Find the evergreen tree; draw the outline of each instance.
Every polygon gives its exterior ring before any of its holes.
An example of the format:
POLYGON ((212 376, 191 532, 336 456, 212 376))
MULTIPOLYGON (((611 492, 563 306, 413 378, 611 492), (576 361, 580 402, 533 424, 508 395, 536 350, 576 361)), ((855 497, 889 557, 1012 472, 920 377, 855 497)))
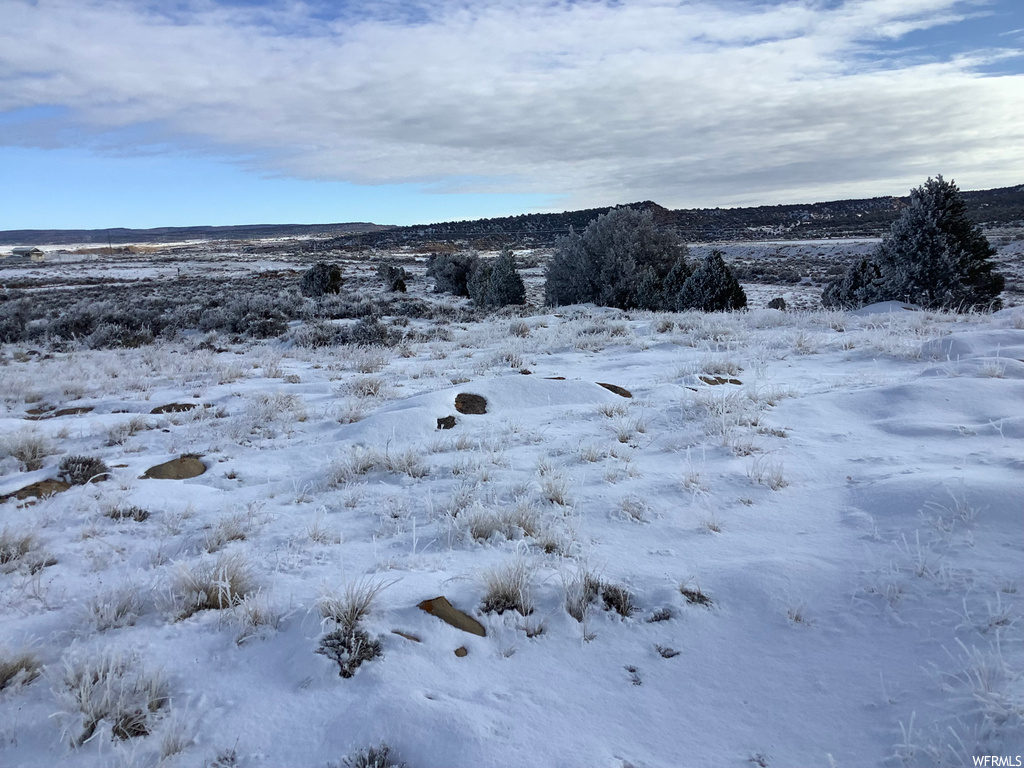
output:
POLYGON ((686 281, 676 300, 676 307, 680 310, 696 310, 708 312, 734 310, 744 308, 748 302, 744 291, 724 261, 722 251, 714 250, 703 261, 686 281))
POLYGON ((434 291, 438 293, 446 292, 458 296, 470 296, 468 282, 478 263, 479 259, 476 253, 469 252, 454 254, 438 254, 429 258, 426 275, 435 279, 434 291))
POLYGON ((893 224, 889 233, 871 257, 850 268, 843 277, 831 283, 824 291, 822 301, 825 306, 848 308, 885 300, 906 301, 928 309, 997 309, 1002 305, 999 297, 1005 282, 1003 276, 994 271, 992 256, 996 253, 979 227, 971 222, 967 215, 966 205, 955 183, 945 181, 940 175, 911 191, 910 202, 893 224))
POLYGON ((329 293, 334 294, 339 293, 343 280, 340 267, 335 263, 318 262, 303 274, 300 283, 300 291, 303 296, 315 298, 329 293))
POLYGON ((878 248, 874 258, 881 275, 881 293, 885 298, 907 301, 929 309, 998 309, 1001 304, 999 297, 1005 282, 1003 276, 994 271, 991 259, 996 253, 979 227, 969 220, 965 202, 954 182, 946 182, 940 175, 912 191, 910 204, 893 224, 889 235, 878 248))
POLYGON ((506 245, 493 263, 479 262, 468 282, 469 295, 477 305, 485 307, 500 307, 512 304, 520 305, 525 303, 525 286, 518 272, 513 252, 506 245))
POLYGON ((545 292, 547 302, 552 305, 593 302, 599 305, 626 308, 642 306, 653 309, 665 309, 665 294, 659 287, 679 261, 686 261, 686 248, 680 244, 674 232, 657 227, 650 212, 623 208, 614 209, 592 221, 580 236, 572 233, 559 241, 547 268, 545 292))
POLYGON ((857 308, 881 300, 880 272, 877 264, 872 260, 866 258, 847 269, 843 275, 827 285, 822 294, 822 303, 825 308, 846 309, 857 308))

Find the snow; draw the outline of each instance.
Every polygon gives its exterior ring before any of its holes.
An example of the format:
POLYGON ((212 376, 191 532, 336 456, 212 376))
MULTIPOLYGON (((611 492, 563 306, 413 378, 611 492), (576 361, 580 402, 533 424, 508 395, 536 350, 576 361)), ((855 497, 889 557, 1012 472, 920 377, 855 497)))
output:
POLYGON ((859 313, 755 311, 725 315, 626 313, 584 306, 526 315, 527 338, 510 335, 508 317, 450 326, 452 338, 383 351, 383 370, 362 374, 359 349, 306 350, 274 342, 229 344, 226 352, 197 351, 188 339, 134 350, 57 352, 48 359, 3 349, 0 496, 56 473, 61 454, 97 455, 111 467, 112 478, 23 507, 13 500, 0 504, 0 532, 34 533, 38 550, 56 559, 49 567, 0 569, 0 648, 32 651, 45 667, 37 680, 0 690, 0 764, 7 766, 205 766, 233 751, 240 766, 324 766, 385 740, 410 768, 579 766, 640 767, 969 765, 971 755, 1024 755, 1022 552, 1024 548, 1024 317, 1019 309, 968 317, 882 307, 859 313), (79 722, 58 700, 65 662, 109 653, 136 654, 138 666, 163 673, 171 701, 148 720, 151 734, 118 742, 105 721, 84 745, 69 747, 79 722), (257 601, 280 619, 278 625, 243 631, 247 605, 176 620, 167 606, 178 573, 226 554, 246 558, 260 585, 257 601), (364 579, 387 583, 363 624, 385 650, 347 679, 315 648, 329 626, 316 611, 318 596, 364 579), (627 619, 594 603, 582 625, 564 609, 565 587, 583 568, 630 590, 639 609, 627 619), (487 571, 519 559, 532 570, 532 615, 480 613, 487 571), (142 598, 135 623, 99 631, 87 605, 113 588, 142 598), (477 541, 469 520, 519 507, 535 516, 537 531, 477 541), (485 624, 487 637, 464 634, 415 608, 440 594, 485 624), (207 473, 185 481, 139 479, 147 468, 184 453, 202 454, 207 473), (46 438, 52 450, 39 471, 25 472, 8 447, 33 435, 46 438), (28 423, 25 410, 38 404, 94 406, 90 413, 28 423), (487 398, 486 415, 457 415, 453 398, 464 391, 487 398), (104 512, 133 505, 151 512, 144 522, 112 520, 104 512), (710 608, 687 602, 679 586, 697 587, 714 602, 710 608), (154 406, 197 402, 190 412, 150 415, 154 406), (379 396, 359 395, 367 377, 380 379, 379 396), (628 388, 630 400, 596 385, 599 380, 628 388), (439 432, 436 418, 455 414, 456 428, 439 432), (378 461, 360 474, 352 462, 372 455, 378 461), (428 472, 401 471, 403 458, 419 462, 428 472), (701 375, 742 381, 709 386, 701 375), (111 439, 134 417, 134 432, 111 439))

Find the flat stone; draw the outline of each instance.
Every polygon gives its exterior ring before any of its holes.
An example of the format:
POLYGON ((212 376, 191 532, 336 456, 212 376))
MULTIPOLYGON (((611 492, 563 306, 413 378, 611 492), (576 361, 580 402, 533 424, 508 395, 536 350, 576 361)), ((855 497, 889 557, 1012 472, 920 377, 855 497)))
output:
POLYGON ((612 392, 625 398, 631 398, 633 397, 630 391, 622 387, 612 384, 600 382, 595 382, 600 386, 612 392))
POLYGON ((705 383, 709 385, 719 385, 726 384, 741 385, 743 381, 733 378, 727 378, 716 376, 700 375, 698 378, 705 383))
POLYGON ((143 478, 156 479, 167 479, 178 480, 191 478, 201 475, 206 471, 206 467, 197 456, 186 455, 155 466, 149 469, 144 473, 143 478))
POLYGON ((397 635, 413 642, 420 643, 421 639, 417 636, 400 630, 392 630, 392 634, 397 635))
POLYGON ((455 426, 456 422, 455 416, 450 415, 445 417, 437 419, 437 428, 440 430, 444 430, 451 429, 455 426))
POLYGON ((151 414, 156 415, 170 413, 176 413, 189 411, 197 407, 197 403, 172 403, 156 407, 150 411, 151 414))
POLYGON ((48 410, 44 408, 34 408, 27 411, 26 419, 34 421, 42 420, 66 416, 83 414, 93 411, 93 406, 80 406, 54 410, 48 410))
POLYGON ((14 492, 0 497, 0 502, 13 498, 20 500, 24 500, 30 497, 40 498, 45 498, 67 490, 71 487, 70 484, 58 479, 47 479, 33 483, 14 492))
POLYGON ((473 415, 486 414, 487 401, 483 396, 467 393, 459 393, 455 399, 455 408, 459 413, 473 415))
POLYGON ((455 649, 454 653, 457 657, 462 658, 466 657, 468 654, 468 649, 464 646, 462 646, 456 649, 455 649))
POLYGON ((421 602, 418 607, 422 610, 438 618, 452 626, 468 633, 483 637, 486 636, 486 630, 480 622, 452 606, 444 596, 439 597, 421 602))

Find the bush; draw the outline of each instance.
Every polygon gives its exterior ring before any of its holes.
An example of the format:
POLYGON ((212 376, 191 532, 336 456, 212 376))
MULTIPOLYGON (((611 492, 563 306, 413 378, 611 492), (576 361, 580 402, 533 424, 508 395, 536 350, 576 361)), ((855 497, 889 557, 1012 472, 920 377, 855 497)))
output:
POLYGON ((390 291, 404 293, 407 291, 406 282, 409 276, 404 267, 397 267, 393 265, 385 263, 381 263, 378 267, 377 272, 378 276, 386 283, 390 291))
POLYGON ((680 310, 697 310, 706 312, 736 310, 746 307, 747 299, 742 288, 725 263, 720 251, 715 250, 708 256, 686 281, 676 298, 676 308, 680 310))
POLYGON ((109 467, 100 459, 95 457, 76 455, 68 455, 61 459, 58 470, 60 478, 71 485, 84 485, 91 482, 98 482, 105 479, 109 476, 109 467))
POLYGON ((525 285, 517 270, 515 255, 506 246, 492 264, 478 262, 468 282, 469 295, 479 307, 502 307, 508 305, 525 305, 525 285))
POLYGON ((341 627, 323 636, 315 653, 327 656, 339 665, 339 675, 344 678, 351 678, 362 663, 383 655, 380 640, 371 638, 366 631, 357 625, 349 627, 341 627))
POLYGON ((560 239, 546 269, 545 298, 549 306, 588 302, 621 308, 674 309, 676 296, 690 272, 685 246, 680 244, 674 232, 656 227, 651 212, 624 207, 612 210, 591 222, 580 236, 572 233, 560 239))
POLYGON ((479 261, 477 254, 472 252, 455 254, 437 254, 430 257, 426 273, 428 277, 432 277, 435 281, 434 291, 438 293, 450 293, 457 296, 470 296, 468 282, 479 261))
POLYGON ((345 768, 405 768, 405 763, 395 763, 391 758, 391 748, 385 743, 381 743, 379 747, 370 747, 364 750, 360 750, 344 760, 345 768))
POLYGON ((994 310, 1002 306, 999 296, 1005 284, 1005 277, 995 272, 992 259, 996 252, 979 227, 970 221, 964 201, 955 183, 946 181, 939 175, 911 191, 909 204, 893 224, 889 233, 870 258, 849 269, 843 277, 829 284, 821 299, 826 307, 854 307, 878 301, 893 300, 909 302, 927 309, 994 310))
POLYGON ((329 294, 339 294, 343 280, 340 267, 335 263, 318 262, 303 274, 300 284, 300 290, 303 296, 316 298, 329 294))
POLYGON ((876 263, 868 258, 864 258, 850 268, 840 277, 830 282, 823 291, 822 300, 823 307, 838 309, 854 309, 881 300, 880 279, 880 272, 876 263))

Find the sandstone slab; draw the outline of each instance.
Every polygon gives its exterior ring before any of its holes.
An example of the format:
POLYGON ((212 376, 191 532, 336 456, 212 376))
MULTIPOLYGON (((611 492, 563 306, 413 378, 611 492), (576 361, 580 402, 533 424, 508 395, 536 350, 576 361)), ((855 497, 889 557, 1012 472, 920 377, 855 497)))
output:
POLYGON ((486 631, 482 624, 472 617, 453 607, 443 595, 433 599, 425 600, 418 605, 420 609, 438 618, 452 626, 468 633, 483 637, 486 636, 486 631))

